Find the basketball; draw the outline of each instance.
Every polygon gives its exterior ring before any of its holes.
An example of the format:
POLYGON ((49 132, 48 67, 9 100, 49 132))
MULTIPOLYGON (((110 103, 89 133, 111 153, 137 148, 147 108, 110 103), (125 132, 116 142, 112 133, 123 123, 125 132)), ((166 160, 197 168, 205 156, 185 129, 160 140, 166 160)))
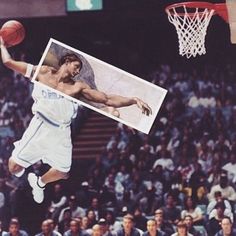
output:
POLYGON ((4 23, 0 31, 0 35, 2 36, 3 40, 5 43, 6 47, 10 47, 18 44, 22 42, 25 36, 25 31, 24 27, 20 22, 13 20, 9 21, 6 21, 8 22, 4 23))

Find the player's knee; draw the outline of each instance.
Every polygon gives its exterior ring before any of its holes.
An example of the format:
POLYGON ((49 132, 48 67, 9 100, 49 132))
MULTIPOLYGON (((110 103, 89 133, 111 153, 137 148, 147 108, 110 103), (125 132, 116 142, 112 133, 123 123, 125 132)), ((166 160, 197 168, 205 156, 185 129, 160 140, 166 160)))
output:
POLYGON ((12 159, 11 157, 8 162, 8 168, 10 173, 13 174, 14 174, 22 170, 24 168, 19 165, 13 160, 12 159))

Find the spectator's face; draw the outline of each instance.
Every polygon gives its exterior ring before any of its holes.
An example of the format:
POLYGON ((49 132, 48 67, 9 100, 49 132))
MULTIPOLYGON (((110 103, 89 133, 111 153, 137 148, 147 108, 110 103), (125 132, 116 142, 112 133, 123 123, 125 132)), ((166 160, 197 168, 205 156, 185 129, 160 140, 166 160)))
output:
POLYGON ((150 234, 155 234, 157 230, 157 225, 155 221, 153 220, 149 220, 147 223, 147 230, 149 233, 150 234))
POLYGON ((13 236, 18 235, 19 231, 19 225, 15 224, 11 224, 9 227, 9 233, 13 236))
POLYGON ((161 225, 163 221, 163 214, 156 214, 155 217, 156 222, 158 226, 162 226, 161 225))
POLYGON ((174 201, 173 196, 168 196, 167 201, 168 206, 169 205, 173 205, 174 201))
POLYGON ((98 199, 97 198, 93 198, 92 203, 92 205, 91 203, 92 207, 97 208, 98 206, 98 199))
POLYGON ((95 219, 95 215, 93 211, 89 211, 87 216, 89 220, 90 219, 92 220, 95 219))
POLYGON ((230 223, 229 219, 226 219, 226 218, 222 220, 221 225, 224 235, 230 235, 231 234, 232 226, 231 221, 230 223))
POLYGON ((79 230, 79 222, 73 220, 73 221, 70 222, 70 229, 73 233, 77 233, 79 230))
POLYGON ((46 221, 45 220, 42 224, 42 228, 41 226, 42 231, 44 234, 48 234, 50 231, 50 223, 46 221))
POLYGON ((192 218, 187 216, 187 218, 186 216, 184 221, 188 228, 191 228, 193 223, 193 219, 192 218))
POLYGON ((187 206, 191 208, 193 205, 192 199, 190 198, 188 198, 186 203, 187 205, 187 206))
POLYGON ((88 218, 87 217, 83 217, 82 220, 82 225, 84 229, 85 227, 85 230, 88 226, 88 218))
POLYGON ((187 231, 186 227, 177 227, 177 231, 179 236, 186 236, 187 235, 187 231))
POLYGON ((217 213, 218 217, 219 217, 223 216, 224 212, 224 209, 221 207, 217 207, 216 211, 217 209, 217 213))
POLYGON ((92 236, 101 236, 102 235, 100 226, 98 225, 94 225, 92 229, 92 236))
POLYGON ((133 227, 133 223, 131 219, 124 218, 123 221, 123 225, 125 232, 130 232, 133 227))

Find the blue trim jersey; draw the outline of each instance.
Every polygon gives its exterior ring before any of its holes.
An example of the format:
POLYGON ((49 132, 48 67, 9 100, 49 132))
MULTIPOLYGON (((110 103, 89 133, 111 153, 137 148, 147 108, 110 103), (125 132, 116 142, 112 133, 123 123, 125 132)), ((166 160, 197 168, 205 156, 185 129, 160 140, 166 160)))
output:
POLYGON ((39 84, 35 83, 34 86, 32 93, 32 97, 34 101, 34 103, 32 107, 32 111, 34 115, 38 112, 42 114, 49 119, 59 124, 70 124, 72 119, 76 117, 78 108, 78 104, 49 89, 44 86, 40 86, 39 84))

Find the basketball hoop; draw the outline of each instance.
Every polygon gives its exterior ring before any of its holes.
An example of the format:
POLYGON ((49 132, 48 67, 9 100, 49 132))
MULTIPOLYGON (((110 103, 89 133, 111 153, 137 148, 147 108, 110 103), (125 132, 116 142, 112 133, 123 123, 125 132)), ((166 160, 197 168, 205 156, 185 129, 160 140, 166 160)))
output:
POLYGON ((188 58, 192 57, 196 57, 196 55, 202 55, 206 53, 205 43, 205 39, 207 31, 207 28, 211 19, 214 14, 219 14, 227 22, 227 12, 225 4, 213 4, 206 2, 184 2, 182 3, 178 3, 167 6, 165 10, 168 15, 169 20, 175 27, 177 32, 179 44, 179 54, 188 58))

